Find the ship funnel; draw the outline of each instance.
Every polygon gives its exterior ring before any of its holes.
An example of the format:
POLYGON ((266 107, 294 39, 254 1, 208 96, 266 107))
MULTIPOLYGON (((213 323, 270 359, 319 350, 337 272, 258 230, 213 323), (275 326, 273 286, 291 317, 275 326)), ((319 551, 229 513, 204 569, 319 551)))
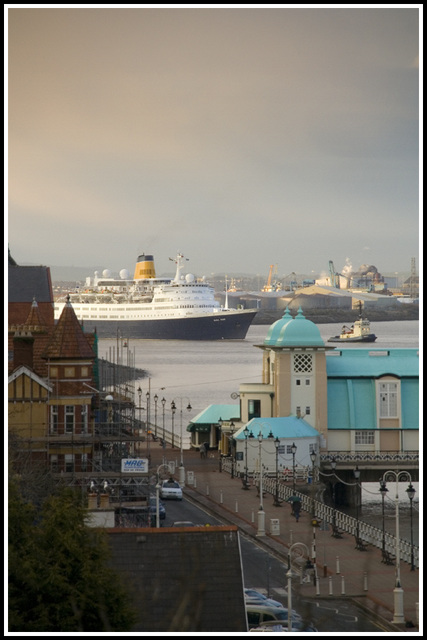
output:
POLYGON ((154 278, 156 277, 153 256, 149 255, 141 254, 137 259, 134 275, 135 280, 139 279, 154 278))

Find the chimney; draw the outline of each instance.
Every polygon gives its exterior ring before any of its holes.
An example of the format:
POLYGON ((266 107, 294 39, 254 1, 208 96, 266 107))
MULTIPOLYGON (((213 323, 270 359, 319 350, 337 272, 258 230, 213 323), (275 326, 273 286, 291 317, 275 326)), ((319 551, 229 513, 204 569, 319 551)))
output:
POLYGON ((13 362, 15 368, 19 366, 24 365, 33 368, 33 349, 34 339, 31 331, 21 329, 16 331, 13 338, 13 362))

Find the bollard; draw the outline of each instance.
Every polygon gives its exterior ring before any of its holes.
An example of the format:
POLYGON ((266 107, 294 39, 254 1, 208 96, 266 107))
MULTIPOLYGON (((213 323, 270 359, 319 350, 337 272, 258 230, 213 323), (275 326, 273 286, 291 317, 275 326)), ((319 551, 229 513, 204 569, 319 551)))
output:
POLYGON ((197 486, 196 480, 196 476, 194 476, 194 484, 193 485, 195 489, 197 486))
POLYGON ((320 595, 320 582, 318 579, 316 582, 316 595, 320 595))
POLYGON ((251 520, 253 524, 255 522, 254 513, 253 509, 252 511, 251 520))
POLYGON ((333 587, 332 582, 332 578, 330 575, 329 580, 329 595, 333 595, 333 587))
POLYGON ((367 572, 364 572, 364 591, 368 591, 368 583, 367 572))
POLYGON ((223 493, 224 492, 220 491, 220 503, 223 504, 223 493))
POLYGON ((344 576, 342 576, 341 579, 341 594, 344 595, 345 595, 345 585, 344 576))
POLYGON ((340 572, 339 560, 339 556, 336 556, 336 574, 339 574, 340 572))
POLYGON ((236 499, 235 506, 235 511, 237 514, 238 510, 238 502, 236 499))
POLYGON ((327 575, 327 566, 325 563, 323 566, 323 577, 325 577, 326 579, 327 575))

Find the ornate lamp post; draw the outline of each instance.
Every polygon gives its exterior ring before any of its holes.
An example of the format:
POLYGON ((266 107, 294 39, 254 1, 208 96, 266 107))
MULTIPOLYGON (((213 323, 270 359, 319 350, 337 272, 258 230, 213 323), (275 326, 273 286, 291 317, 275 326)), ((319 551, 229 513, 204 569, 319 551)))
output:
POLYGON ((353 471, 356 482, 356 494, 355 498, 356 504, 356 530, 357 546, 359 543, 359 485, 360 471, 356 465, 356 469, 353 471))
POLYGON ((334 479, 332 483, 332 492, 333 514, 333 533, 335 533, 336 529, 336 519, 335 490, 335 480, 336 460, 334 456, 331 460, 331 468, 334 475, 334 479))
POLYGON ((172 432, 171 445, 173 449, 174 447, 174 417, 176 410, 176 406, 173 400, 171 403, 172 421, 172 432))
POLYGON ((265 513, 263 509, 263 484, 262 461, 262 446, 263 438, 261 430, 258 435, 259 449, 259 459, 260 479, 260 483, 259 487, 260 491, 260 505, 258 513, 258 525, 257 536, 259 537, 265 535, 265 513))
POLYGON ((280 440, 277 436, 274 441, 275 448, 276 452, 276 476, 275 493, 275 497, 273 505, 276 506, 281 506, 281 504, 279 500, 278 491, 279 485, 278 464, 278 455, 280 443, 280 440))
POLYGON ((291 450, 293 458, 293 495, 295 495, 296 489, 295 467, 295 456, 297 449, 297 447, 294 442, 291 447, 291 450))
MULTIPOLYGON (((141 404, 142 398, 142 390, 140 386, 139 386, 137 390, 139 402, 138 408, 139 412, 139 435, 142 436, 142 425, 141 416, 142 408, 141 404)), ((139 446, 138 444, 138 450, 139 448, 140 444, 139 446)))
POLYGON ((243 489, 247 490, 249 489, 248 482, 248 444, 249 430, 247 426, 245 426, 245 428, 243 432, 244 433, 245 441, 245 472, 243 489))
POLYGON ((172 403, 176 411, 175 399, 180 399, 180 467, 179 472, 180 474, 179 481, 181 485, 185 484, 185 472, 183 460, 183 438, 182 423, 183 415, 182 400, 184 399, 188 400, 188 404, 187 409, 189 412, 192 409, 190 401, 187 397, 178 397, 173 399, 172 403))
MULTIPOLYGON (((287 579, 288 591, 288 632, 292 632, 292 576, 293 578, 291 562, 292 564, 292 552, 296 551, 299 557, 304 557, 304 550, 309 557, 309 551, 307 547, 304 543, 297 542, 292 544, 289 548, 288 555, 288 570, 286 574, 287 579)), ((307 566, 309 566, 309 558, 307 561, 307 566)))
POLYGON ((156 393, 154 396, 155 412, 155 416, 154 420, 155 426, 155 437, 157 440, 157 407, 158 397, 156 393))
POLYGON ((384 561, 385 553, 385 518, 384 501, 388 490, 386 486, 386 482, 383 480, 381 481, 380 482, 380 491, 382 499, 382 555, 384 561))
POLYGON ((407 471, 402 471, 398 472, 390 470, 384 473, 382 480, 385 483, 390 478, 394 478, 396 485, 395 505, 396 523, 396 548, 395 553, 396 559, 395 564, 396 568, 395 575, 394 602, 394 610, 393 623, 398 624, 404 624, 404 614, 403 599, 404 593, 401 586, 400 563, 400 543, 399 520, 399 506, 398 485, 400 477, 409 480, 410 484, 412 484, 412 479, 410 475, 407 471))
POLYGON ((161 401, 162 407, 162 417, 163 435, 163 439, 162 437, 163 443, 163 448, 166 448, 165 431, 165 409, 166 399, 163 397, 161 401))
POLYGON ((410 503, 410 517, 411 539, 411 571, 415 571, 414 560, 414 556, 413 533, 413 518, 412 505, 413 499, 415 495, 415 490, 411 482, 406 490, 410 503))
POLYGON ((146 391, 147 407, 147 426, 146 430, 147 438, 147 457, 150 465, 150 437, 151 433, 150 426, 150 391, 146 391))
POLYGON ((313 451, 310 453, 310 457, 312 462, 312 517, 314 520, 315 516, 315 512, 314 495, 314 491, 315 471, 316 453, 317 452, 313 451))

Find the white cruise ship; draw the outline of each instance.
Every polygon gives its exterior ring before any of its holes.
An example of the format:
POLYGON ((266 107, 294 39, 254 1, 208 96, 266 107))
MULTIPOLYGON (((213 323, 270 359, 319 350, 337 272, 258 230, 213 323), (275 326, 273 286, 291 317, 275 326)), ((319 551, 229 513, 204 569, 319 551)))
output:
POLYGON ((109 270, 103 270, 101 277, 97 271, 94 277, 87 277, 85 285, 55 301, 55 320, 59 319, 64 306, 69 299, 77 316, 83 323, 85 331, 96 330, 99 337, 116 337, 119 330, 122 337, 146 339, 207 340, 244 339, 251 323, 257 313, 256 309, 230 309, 226 303, 224 308, 215 300, 214 290, 208 283, 196 281, 193 274, 182 275, 186 259, 180 252, 173 261, 177 264, 175 278, 156 278, 153 256, 143 254, 138 257, 133 280, 126 269, 121 270, 119 274, 120 278, 112 278, 109 270))

